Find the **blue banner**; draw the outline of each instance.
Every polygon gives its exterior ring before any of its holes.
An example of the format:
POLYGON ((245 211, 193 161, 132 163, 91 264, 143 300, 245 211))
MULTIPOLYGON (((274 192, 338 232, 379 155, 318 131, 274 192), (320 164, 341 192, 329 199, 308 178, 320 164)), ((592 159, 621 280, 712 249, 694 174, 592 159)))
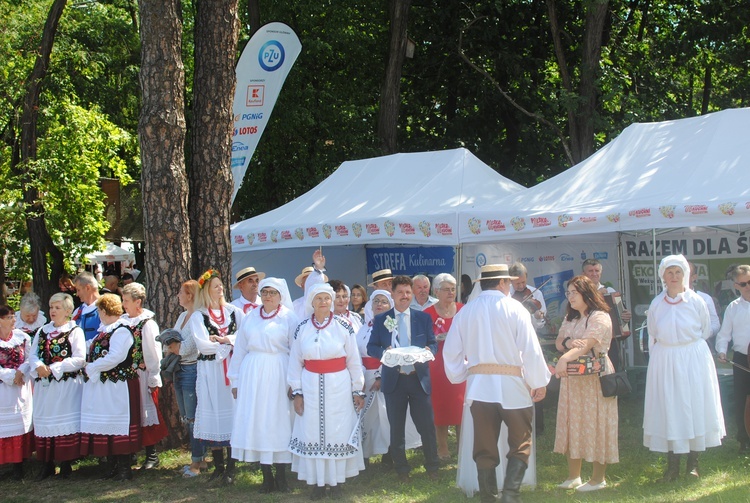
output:
POLYGON ((368 274, 384 269, 391 269, 394 275, 407 275, 412 276, 419 273, 433 275, 440 273, 453 273, 455 250, 450 246, 440 246, 436 247, 384 247, 376 248, 366 247, 367 267, 368 274))

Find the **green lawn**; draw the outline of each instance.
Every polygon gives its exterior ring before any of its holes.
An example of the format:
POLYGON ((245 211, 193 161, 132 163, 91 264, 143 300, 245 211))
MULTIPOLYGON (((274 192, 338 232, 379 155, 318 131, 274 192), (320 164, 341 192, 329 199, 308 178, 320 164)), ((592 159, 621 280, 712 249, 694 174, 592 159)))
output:
MULTIPOLYGON (((649 452, 642 445, 642 395, 620 400, 620 463, 609 467, 607 476, 609 488, 582 496, 574 492, 556 489, 555 485, 565 479, 567 474, 564 456, 553 453, 555 407, 547 409, 547 431, 537 442, 539 486, 534 490, 523 489, 523 499, 526 503, 557 501, 677 502, 686 501, 719 502, 750 502, 750 458, 740 458, 737 454, 738 443, 733 439, 734 431, 730 425, 730 436, 721 447, 710 449, 700 457, 702 477, 698 482, 683 478, 675 483, 656 483, 664 468, 664 456, 649 452)), ((308 488, 293 477, 293 492, 283 495, 275 494, 266 496, 258 494, 261 478, 260 472, 242 464, 235 485, 231 487, 208 487, 206 476, 183 480, 177 471, 190 460, 187 451, 174 451, 162 454, 162 467, 143 474, 137 473, 133 482, 106 484, 96 479, 97 466, 91 461, 76 468, 70 480, 51 479, 36 483, 31 476, 22 483, 14 483, 6 476, 0 482, 0 501, 37 503, 69 501, 104 502, 241 502, 299 502, 308 500, 308 488)), ((367 471, 345 484, 343 500, 374 503, 387 502, 439 502, 470 501, 454 485, 456 470, 455 463, 441 468, 438 484, 430 483, 421 467, 413 471, 411 485, 399 485, 394 474, 374 462, 367 471)), ((421 464, 421 451, 410 454, 412 467, 421 464)), ((590 465, 584 462, 584 476, 590 475, 590 465)))

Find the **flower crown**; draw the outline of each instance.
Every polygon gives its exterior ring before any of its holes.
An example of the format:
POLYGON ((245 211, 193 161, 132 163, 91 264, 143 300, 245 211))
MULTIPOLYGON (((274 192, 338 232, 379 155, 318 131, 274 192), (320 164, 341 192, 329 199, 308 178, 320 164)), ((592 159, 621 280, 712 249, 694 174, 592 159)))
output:
POLYGON ((201 276, 198 280, 199 287, 202 289, 205 283, 214 277, 220 277, 219 272, 213 269, 209 269, 201 275, 201 276))

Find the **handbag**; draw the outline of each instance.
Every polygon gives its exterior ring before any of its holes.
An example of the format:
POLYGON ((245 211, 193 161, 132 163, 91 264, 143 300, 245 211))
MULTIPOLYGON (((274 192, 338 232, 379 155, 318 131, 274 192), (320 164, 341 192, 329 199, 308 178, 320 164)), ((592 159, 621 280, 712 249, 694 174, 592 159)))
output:
POLYGON ((623 396, 628 394, 632 391, 632 387, 629 381, 626 370, 622 370, 611 374, 604 375, 600 375, 600 382, 602 394, 605 397, 623 396))

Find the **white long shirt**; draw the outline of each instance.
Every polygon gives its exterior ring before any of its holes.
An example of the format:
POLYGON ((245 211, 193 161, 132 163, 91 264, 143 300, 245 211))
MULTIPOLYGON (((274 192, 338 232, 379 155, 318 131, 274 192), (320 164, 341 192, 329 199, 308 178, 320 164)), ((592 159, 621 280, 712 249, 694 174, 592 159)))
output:
POLYGON ((232 301, 231 304, 241 309, 244 315, 245 314, 261 305, 261 301, 259 295, 253 300, 248 300, 241 294, 238 298, 232 301))
POLYGON ((711 335, 713 336, 717 335, 719 331, 721 326, 721 322, 716 309, 714 301, 712 297, 706 293, 697 290, 693 290, 706 302, 706 304, 709 314, 711 329, 711 335))
POLYGON ((740 297, 729 304, 725 311, 723 323, 718 333, 716 340, 716 352, 727 354, 730 341, 732 342, 732 350, 746 355, 750 344, 750 302, 747 301, 740 297))
POLYGON ((536 335, 529 312, 521 303, 496 290, 484 291, 474 300, 463 307, 454 317, 443 348, 444 367, 449 380, 454 383, 468 381, 465 399, 493 403, 501 403, 504 408, 511 409, 530 407, 532 402, 528 388, 534 389, 546 386, 551 376, 536 335), (502 364, 522 367, 523 377, 501 375, 469 374, 469 368, 479 364, 502 364))

